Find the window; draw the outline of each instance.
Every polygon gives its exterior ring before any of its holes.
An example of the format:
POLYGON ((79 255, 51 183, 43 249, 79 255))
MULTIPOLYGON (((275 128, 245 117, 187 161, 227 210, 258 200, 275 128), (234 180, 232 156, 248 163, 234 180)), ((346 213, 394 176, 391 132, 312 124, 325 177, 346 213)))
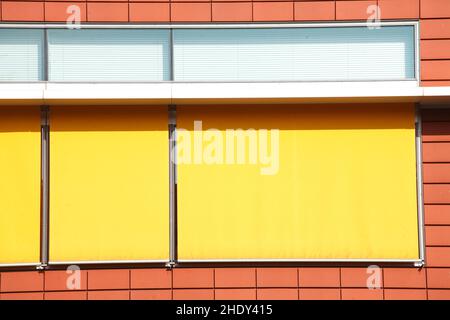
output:
POLYGON ((376 105, 218 106, 179 106, 177 128, 185 129, 178 132, 178 256, 181 261, 273 259, 419 259, 416 184, 414 104, 376 105), (237 137, 228 133, 240 129, 246 134, 240 148, 237 137), (239 162, 239 153, 243 149, 245 153, 239 162))
POLYGON ((214 26, 207 28, 201 26, 183 27, 145 27, 133 28, 86 26, 82 29, 67 29, 57 26, 46 29, 16 28, 0 28, 0 81, 30 81, 45 80, 59 82, 145 82, 184 81, 188 82, 217 81, 370 81, 383 80, 388 81, 417 80, 416 23, 408 22, 397 24, 386 22, 379 28, 370 28, 362 24, 353 24, 274 26, 266 25, 253 27, 233 25, 214 26))
POLYGON ((48 30, 49 48, 49 81, 160 81, 169 80, 169 30, 120 30, 116 29, 110 30, 91 29, 73 30, 48 30))
POLYGON ((32 81, 43 80, 43 55, 44 31, 37 29, 10 29, 0 28, 0 81, 32 81))
POLYGON ((140 261, 167 260, 169 247, 168 236, 169 225, 168 202, 168 172, 167 107, 140 108, 136 107, 66 107, 52 109, 50 116, 50 262, 97 261, 140 261))
POLYGON ((174 30, 174 64, 175 80, 184 81, 323 81, 333 80, 337 81, 352 80, 401 80, 414 78, 414 28, 410 26, 386 26, 379 29, 370 29, 366 27, 339 27, 248 29, 198 29, 174 30))
POLYGON ((0 264, 39 263, 40 253, 40 141, 40 112, 38 107, 4 107, 0 108, 0 223, 0 264))

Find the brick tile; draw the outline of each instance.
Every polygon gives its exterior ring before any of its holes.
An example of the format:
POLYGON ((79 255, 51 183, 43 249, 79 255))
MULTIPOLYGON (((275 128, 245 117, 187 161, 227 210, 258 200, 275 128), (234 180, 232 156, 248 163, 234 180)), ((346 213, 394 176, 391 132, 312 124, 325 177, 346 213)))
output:
POLYGON ((214 283, 213 269, 209 268, 184 269, 181 268, 173 270, 173 284, 174 288, 212 288, 214 283))
POLYGON ((428 61, 421 61, 421 79, 426 80, 450 80, 450 60, 432 60, 428 61))
POLYGON ((431 300, 450 300, 450 290, 428 290, 428 299, 431 300))
POLYGON ((424 183, 450 183, 450 164, 444 163, 437 164, 439 163, 427 164, 427 163, 423 165, 423 179, 424 183))
POLYGON ((335 1, 307 1, 305 2, 294 2, 294 16, 295 20, 306 21, 310 21, 317 20, 315 21, 324 20, 335 20, 335 1))
POLYGON ((168 3, 172 1, 168 0, 129 0, 130 3, 137 2, 151 2, 164 3, 168 3))
MULTIPOLYGON (((60 291, 73 290, 70 288, 68 288, 67 283, 68 279, 73 280, 75 275, 76 274, 68 273, 64 270, 53 271, 45 271, 45 291, 60 291)), ((87 290, 87 270, 80 270, 80 276, 79 280, 80 288, 75 290, 87 290)), ((70 284, 74 284, 72 281, 70 284)))
POLYGON ((212 3, 212 20, 214 21, 235 22, 252 21, 252 3, 250 2, 234 3, 231 2, 227 3, 212 3))
POLYGON ((130 273, 128 269, 119 269, 115 270, 88 270, 88 290, 99 289, 129 289, 129 277, 130 273))
POLYGON ((67 292, 45 292, 44 299, 47 300, 87 300, 87 292, 85 291, 79 291, 71 292, 65 291, 67 292))
MULTIPOLYGON (((450 142, 450 121, 443 121, 439 122, 422 122, 422 142, 450 142)), ((440 164, 425 164, 424 167, 429 166, 438 165, 441 174, 445 174, 444 169, 440 164)), ((442 41, 440 40, 424 40, 421 42, 432 41, 442 41)), ((442 164, 443 166, 447 165, 448 167, 450 164, 442 164)))
POLYGON ((420 33, 421 39, 433 39, 446 38, 450 38, 450 19, 434 19, 432 20, 422 20, 420 23, 420 33))
POLYGON ((426 248, 426 262, 428 267, 450 267, 450 247, 430 247, 426 248))
POLYGON ((294 13, 294 7, 293 2, 253 2, 253 21, 292 21, 294 13))
POLYGON ((130 22, 170 22, 170 7, 169 3, 130 3, 130 22))
MULTIPOLYGON (((341 277, 342 287, 362 287, 367 288, 367 282, 368 278, 373 274, 368 272, 368 268, 341 268, 341 277)), ((383 275, 380 267, 380 283, 382 286, 383 280, 383 275)))
POLYGON ((339 268, 299 268, 299 287, 340 287, 340 279, 339 268))
POLYGON ((426 224, 447 225, 450 225, 450 205, 425 205, 425 213, 424 215, 426 224))
POLYGON ((330 288, 302 288, 299 290, 299 294, 300 300, 340 300, 340 289, 330 288))
POLYGON ((214 290, 212 289, 177 289, 173 290, 173 299, 176 300, 213 300, 214 298, 214 290))
POLYGON ((450 184, 425 184, 423 189, 424 191, 424 202, 427 204, 437 204, 450 203, 450 184))
POLYGON ((385 289, 385 300, 426 300, 427 298, 426 290, 424 288, 423 290, 417 289, 385 289))
POLYGON ((425 269, 407 268, 385 268, 383 272, 384 278, 384 287, 391 288, 426 288, 426 274, 425 269))
POLYGON ((86 21, 86 3, 82 2, 45 2, 45 21, 56 22, 63 22, 67 21, 67 19, 73 15, 73 11, 71 9, 68 13, 68 10, 70 7, 75 5, 79 7, 80 17, 80 21, 86 21))
POLYGON ((293 287, 298 287, 298 272, 297 268, 257 268, 257 287, 270 287, 274 288, 293 287))
POLYGON ((450 226, 427 226, 425 227, 426 233, 425 232, 426 245, 429 246, 437 246, 450 245, 450 226))
MULTIPOLYGON (((450 109, 440 108, 434 109, 430 108, 428 109, 422 109, 421 112, 422 116, 422 120, 423 122, 432 121, 450 121, 450 109)), ((427 143, 423 143, 423 146, 427 145, 427 143)))
POLYGON ((427 282, 428 288, 437 288, 442 289, 446 288, 450 289, 450 269, 446 268, 427 268, 427 282))
POLYGON ((367 10, 369 6, 377 4, 377 1, 366 1, 353 0, 349 1, 336 1, 336 20, 367 20, 371 14, 367 13, 367 10))
POLYGON ((433 81, 421 80, 420 82, 420 86, 425 87, 435 87, 446 86, 450 86, 450 81, 433 81))
POLYGON ((43 291, 44 287, 44 275, 42 272, 32 271, 25 272, 3 272, 1 275, 1 288, 0 292, 16 292, 39 291, 43 291))
POLYGON ((422 144, 423 150, 423 162, 450 162, 450 143, 424 143, 422 144))
POLYGON ((89 22, 128 22, 128 3, 88 3, 87 8, 87 17, 89 22))
POLYGON ((172 298, 172 294, 171 290, 166 289, 164 290, 132 290, 131 293, 131 300, 171 300, 172 298))
POLYGON ((26 293, 2 293, 0 296, 0 300, 43 300, 44 298, 44 293, 42 292, 30 292, 26 293))
POLYGON ((381 289, 352 289, 344 288, 346 289, 342 289, 342 300, 382 300, 383 298, 383 290, 381 289))
POLYGON ((420 4, 421 14, 421 18, 449 18, 450 16, 450 2, 447 0, 422 0, 420 4))
POLYGON ((44 2, 20 1, 2 1, 1 5, 2 15, 2 21, 44 21, 44 2))
POLYGON ((267 289, 258 289, 257 294, 257 299, 260 300, 298 300, 298 289, 296 288, 273 288, 269 289, 265 288, 267 289))
POLYGON ((378 0, 378 4, 380 8, 381 19, 410 19, 419 18, 419 0, 378 0))
POLYGON ((256 289, 216 289, 215 292, 215 300, 255 300, 256 298, 256 289))
POLYGON ((256 268, 216 268, 215 271, 215 288, 234 287, 256 287, 256 268))
POLYGON ((211 0, 171 0, 171 2, 185 2, 189 3, 198 2, 211 2, 211 0))
POLYGON ((88 300, 129 300, 130 296, 130 292, 127 290, 107 290, 105 291, 88 291, 88 300))
POLYGON ((211 3, 171 3, 171 22, 204 22, 211 21, 211 3))
POLYGON ((420 43, 420 53, 421 59, 450 59, 450 40, 446 39, 442 40, 443 39, 432 39, 428 40, 422 40, 420 43))
POLYGON ((136 289, 171 288, 172 284, 172 272, 165 269, 132 269, 131 272, 131 288, 136 289))

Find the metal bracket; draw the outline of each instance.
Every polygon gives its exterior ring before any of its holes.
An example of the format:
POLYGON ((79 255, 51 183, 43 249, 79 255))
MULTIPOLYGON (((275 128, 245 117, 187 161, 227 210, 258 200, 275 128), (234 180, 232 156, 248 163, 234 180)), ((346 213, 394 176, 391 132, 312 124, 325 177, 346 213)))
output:
POLYGON ((47 269, 48 265, 46 264, 40 264, 36 266, 36 270, 42 271, 43 270, 47 269))
POLYGON ((176 267, 177 263, 174 261, 170 261, 165 264, 165 265, 167 269, 172 269, 176 267))

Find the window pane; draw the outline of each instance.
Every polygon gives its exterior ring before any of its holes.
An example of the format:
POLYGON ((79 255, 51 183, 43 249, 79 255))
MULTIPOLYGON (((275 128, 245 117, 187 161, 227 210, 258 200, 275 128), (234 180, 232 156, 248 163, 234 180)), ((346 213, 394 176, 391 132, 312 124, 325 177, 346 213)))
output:
POLYGON ((418 235, 416 189, 414 105, 296 106, 250 106, 178 107, 178 127, 189 131, 178 131, 178 229, 179 259, 186 260, 231 259, 418 259, 418 235), (240 128, 247 134, 242 145, 229 133, 240 128), (255 130, 255 144, 249 137, 250 128, 255 130), (274 131, 263 134, 265 129, 279 131, 277 139, 274 131), (194 121, 202 121, 202 125, 196 124, 197 129, 194 135, 194 121))
POLYGON ((72 107, 55 108, 51 111, 50 128, 50 260, 54 262, 72 261, 151 260, 168 260, 168 249, 169 212, 168 205, 168 152, 167 107, 140 108, 136 107, 72 107))
POLYGON ((184 81, 271 81, 281 80, 304 81, 339 80, 397 80, 414 78, 414 26, 396 26, 377 29, 369 29, 365 27, 301 28, 255 29, 196 29, 174 30, 174 64, 175 80, 184 81))
POLYGON ((169 79, 169 30, 96 30, 61 30, 48 30, 49 46, 49 79, 53 81, 160 81, 169 79))
POLYGON ((0 264, 17 263, 38 263, 40 256, 40 112, 38 107, 1 107, 0 112, 0 216, 0 264))
POLYGON ((0 28, 0 81, 32 81, 43 80, 43 68, 42 64, 43 50, 43 44, 44 34, 43 30, 27 29, 10 29, 0 28))

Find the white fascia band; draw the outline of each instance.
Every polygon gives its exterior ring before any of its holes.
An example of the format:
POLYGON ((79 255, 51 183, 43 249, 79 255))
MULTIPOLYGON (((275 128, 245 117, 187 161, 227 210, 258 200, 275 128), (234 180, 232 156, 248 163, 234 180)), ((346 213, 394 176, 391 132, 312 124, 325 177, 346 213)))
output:
POLYGON ((82 104, 140 104, 144 105, 171 104, 234 103, 328 103, 351 102, 407 102, 430 103, 450 103, 450 87, 419 87, 417 81, 368 81, 366 82, 208 82, 203 83, 197 82, 188 83, 178 82, 134 83, 59 83, 49 82, 27 83, 0 83, 0 104, 40 104, 51 105, 82 104))

